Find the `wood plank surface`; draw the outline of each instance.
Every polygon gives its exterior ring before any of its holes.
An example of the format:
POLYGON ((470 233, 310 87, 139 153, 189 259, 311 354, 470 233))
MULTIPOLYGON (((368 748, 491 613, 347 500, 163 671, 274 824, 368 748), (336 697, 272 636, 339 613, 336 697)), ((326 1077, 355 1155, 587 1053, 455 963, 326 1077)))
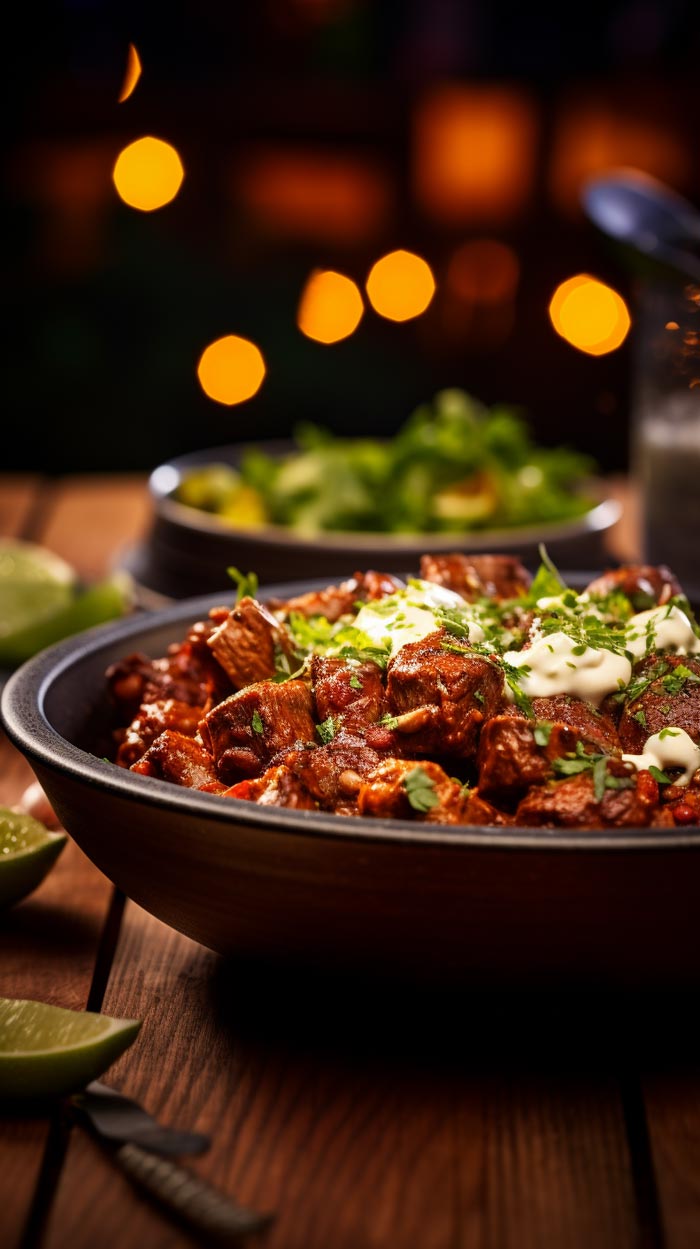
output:
MULTIPOLYGON (((163 1120, 212 1134, 212 1149, 191 1168, 238 1201, 277 1216, 265 1242, 269 1249, 339 1249, 478 1246, 482 1249, 533 1249, 560 1245, 569 1249, 638 1249, 642 1244, 619 1090, 593 1021, 583 1024, 583 1009, 559 1016, 547 1005, 478 996, 464 1003, 449 995, 333 979, 309 972, 295 978, 267 969, 227 964, 129 903, 104 1003, 109 1013, 143 1016, 142 1036, 110 1073, 110 1082, 138 1099, 163 1120), (585 1045, 567 1044, 558 1039, 579 1035, 585 1045)), ((124 1249, 133 1243, 168 1249, 187 1243, 180 1232, 140 1202, 122 1219, 129 1187, 91 1142, 74 1133, 48 1230, 46 1249, 89 1246, 108 1227, 110 1249, 124 1249)))

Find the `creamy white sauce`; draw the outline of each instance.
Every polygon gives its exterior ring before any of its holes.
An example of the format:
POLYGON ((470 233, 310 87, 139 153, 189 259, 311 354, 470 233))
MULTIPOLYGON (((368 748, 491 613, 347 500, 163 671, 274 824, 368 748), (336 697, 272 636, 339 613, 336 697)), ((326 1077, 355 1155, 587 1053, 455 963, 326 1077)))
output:
POLYGON ((642 755, 623 754, 623 760, 632 763, 638 771, 654 766, 661 770, 680 767, 684 769, 683 774, 674 781, 678 785, 688 785, 695 771, 700 767, 700 748, 684 730, 673 726, 649 737, 646 741, 642 755))
POLYGON ((476 619, 469 619, 468 606, 462 597, 445 587, 426 581, 419 581, 391 596, 391 610, 387 611, 387 600, 381 600, 363 605, 353 622, 354 626, 366 633, 376 645, 383 646, 390 644, 392 656, 407 643, 421 640, 441 627, 439 620, 432 609, 459 607, 460 617, 469 628, 469 640, 473 643, 483 641, 485 634, 476 619))
MULTIPOLYGON (((630 681, 632 671, 630 661, 623 655, 617 655, 606 649, 585 648, 582 653, 575 653, 579 648, 575 641, 562 632, 539 636, 527 650, 506 652, 504 659, 516 668, 529 668, 530 672, 525 672, 519 682, 521 690, 529 697, 546 697, 558 694, 568 694, 587 700, 597 706, 607 694, 614 692, 630 681)), ((513 698, 512 692, 508 690, 509 698, 513 698)))
POLYGON ((627 649, 637 658, 644 656, 647 651, 662 650, 670 650, 683 655, 700 654, 700 640, 694 632, 689 618, 677 605, 657 607, 637 614, 631 617, 627 624, 627 649))

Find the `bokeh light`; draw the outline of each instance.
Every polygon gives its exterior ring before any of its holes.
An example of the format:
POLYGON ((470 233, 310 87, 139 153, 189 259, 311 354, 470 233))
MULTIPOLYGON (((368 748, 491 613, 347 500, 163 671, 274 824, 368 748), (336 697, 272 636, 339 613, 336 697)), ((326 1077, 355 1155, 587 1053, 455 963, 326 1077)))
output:
POLYGON ((299 329, 308 337, 326 344, 337 342, 352 334, 360 322, 364 309, 362 298, 357 285, 348 277, 333 271, 317 271, 311 274, 301 296, 297 319, 299 329))
POLYGON ((457 248, 450 259, 447 274, 447 283, 452 293, 465 302, 476 304, 498 304, 513 298, 518 284, 520 269, 518 258, 512 247, 496 239, 488 238, 475 238, 457 248))
POLYGON ((426 310, 435 292, 435 281, 428 263, 416 254, 401 249, 392 252, 379 259, 370 270, 366 285, 367 294, 375 311, 386 318, 397 321, 404 321, 418 316, 426 310))
POLYGON ((132 94, 140 78, 142 71, 141 61, 137 50, 134 44, 129 44, 126 69, 122 86, 118 99, 119 104, 125 102, 132 94))
POLYGON ((227 335, 213 342, 205 348, 197 367, 197 375, 201 386, 207 396, 219 403, 231 406, 251 398, 259 389, 265 376, 266 368, 263 356, 258 347, 251 341, 235 335, 227 335))
POLYGON ((179 155, 175 148, 167 142, 151 136, 147 136, 130 143, 118 156, 113 172, 113 180, 119 196, 127 204, 142 211, 153 211, 172 201, 177 194, 184 178, 184 169, 179 155))
POLYGON ((549 315, 556 332, 573 346, 589 354, 600 355, 613 351, 620 346, 626 337, 630 327, 630 317, 625 302, 616 291, 588 274, 579 274, 558 285, 549 306, 549 315))

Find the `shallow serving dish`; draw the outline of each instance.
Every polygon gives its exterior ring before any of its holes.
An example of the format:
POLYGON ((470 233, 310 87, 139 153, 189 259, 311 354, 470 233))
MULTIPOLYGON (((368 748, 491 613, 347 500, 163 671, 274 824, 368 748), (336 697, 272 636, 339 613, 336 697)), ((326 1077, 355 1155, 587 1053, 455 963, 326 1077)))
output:
MULTIPOLYGON (((259 529, 237 528, 211 514, 180 503, 173 495, 185 475, 194 468, 216 462, 236 466, 249 444, 234 444, 193 452, 158 466, 149 477, 149 489, 153 507, 150 529, 141 545, 125 555, 125 565, 145 592, 144 603, 149 606, 148 592, 177 599, 228 588, 227 567, 233 564, 245 571, 254 569, 263 581, 308 577, 310 569, 314 575, 332 577, 349 575, 359 567, 417 566, 420 555, 427 549, 438 551, 502 552, 517 555, 526 563, 537 563, 539 544, 544 541, 552 558, 561 566, 572 568, 596 568, 603 560, 602 538, 620 516, 620 503, 606 496, 603 481, 592 482, 592 492, 600 501, 586 514, 573 520, 529 527, 422 535, 338 532, 305 538, 289 528, 269 525, 259 529)), ((293 449, 290 442, 269 441, 256 444, 270 456, 279 456, 293 449)))
MULTIPOLYGON (((564 977, 595 984, 667 983, 700 979, 700 829, 565 832, 536 829, 428 826, 402 820, 370 820, 267 807, 188 790, 119 769, 102 759, 106 701, 104 671, 110 663, 137 649, 157 657, 223 596, 188 601, 152 615, 138 615, 60 643, 36 657, 11 677, 3 693, 2 710, 9 737, 28 758, 66 828, 101 870, 134 900, 167 923, 224 954, 294 962, 308 961, 375 972, 490 983, 564 977)), ((260 594, 286 597, 307 585, 269 587, 260 594)))

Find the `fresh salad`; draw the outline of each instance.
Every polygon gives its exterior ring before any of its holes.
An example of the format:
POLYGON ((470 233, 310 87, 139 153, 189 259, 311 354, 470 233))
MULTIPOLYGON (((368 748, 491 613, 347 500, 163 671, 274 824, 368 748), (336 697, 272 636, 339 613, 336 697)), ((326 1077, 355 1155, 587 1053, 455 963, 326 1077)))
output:
POLYGON ((278 459, 251 445, 237 469, 225 464, 212 464, 192 471, 180 484, 175 496, 181 503, 210 512, 237 527, 286 526, 308 536, 331 530, 398 533, 461 532, 562 521, 584 514, 595 504, 585 484, 597 467, 590 457, 567 447, 544 448, 535 444, 527 421, 515 409, 499 405, 488 408, 460 389, 441 390, 431 402, 419 406, 392 439, 344 438, 309 423, 295 430, 296 450, 278 459))

